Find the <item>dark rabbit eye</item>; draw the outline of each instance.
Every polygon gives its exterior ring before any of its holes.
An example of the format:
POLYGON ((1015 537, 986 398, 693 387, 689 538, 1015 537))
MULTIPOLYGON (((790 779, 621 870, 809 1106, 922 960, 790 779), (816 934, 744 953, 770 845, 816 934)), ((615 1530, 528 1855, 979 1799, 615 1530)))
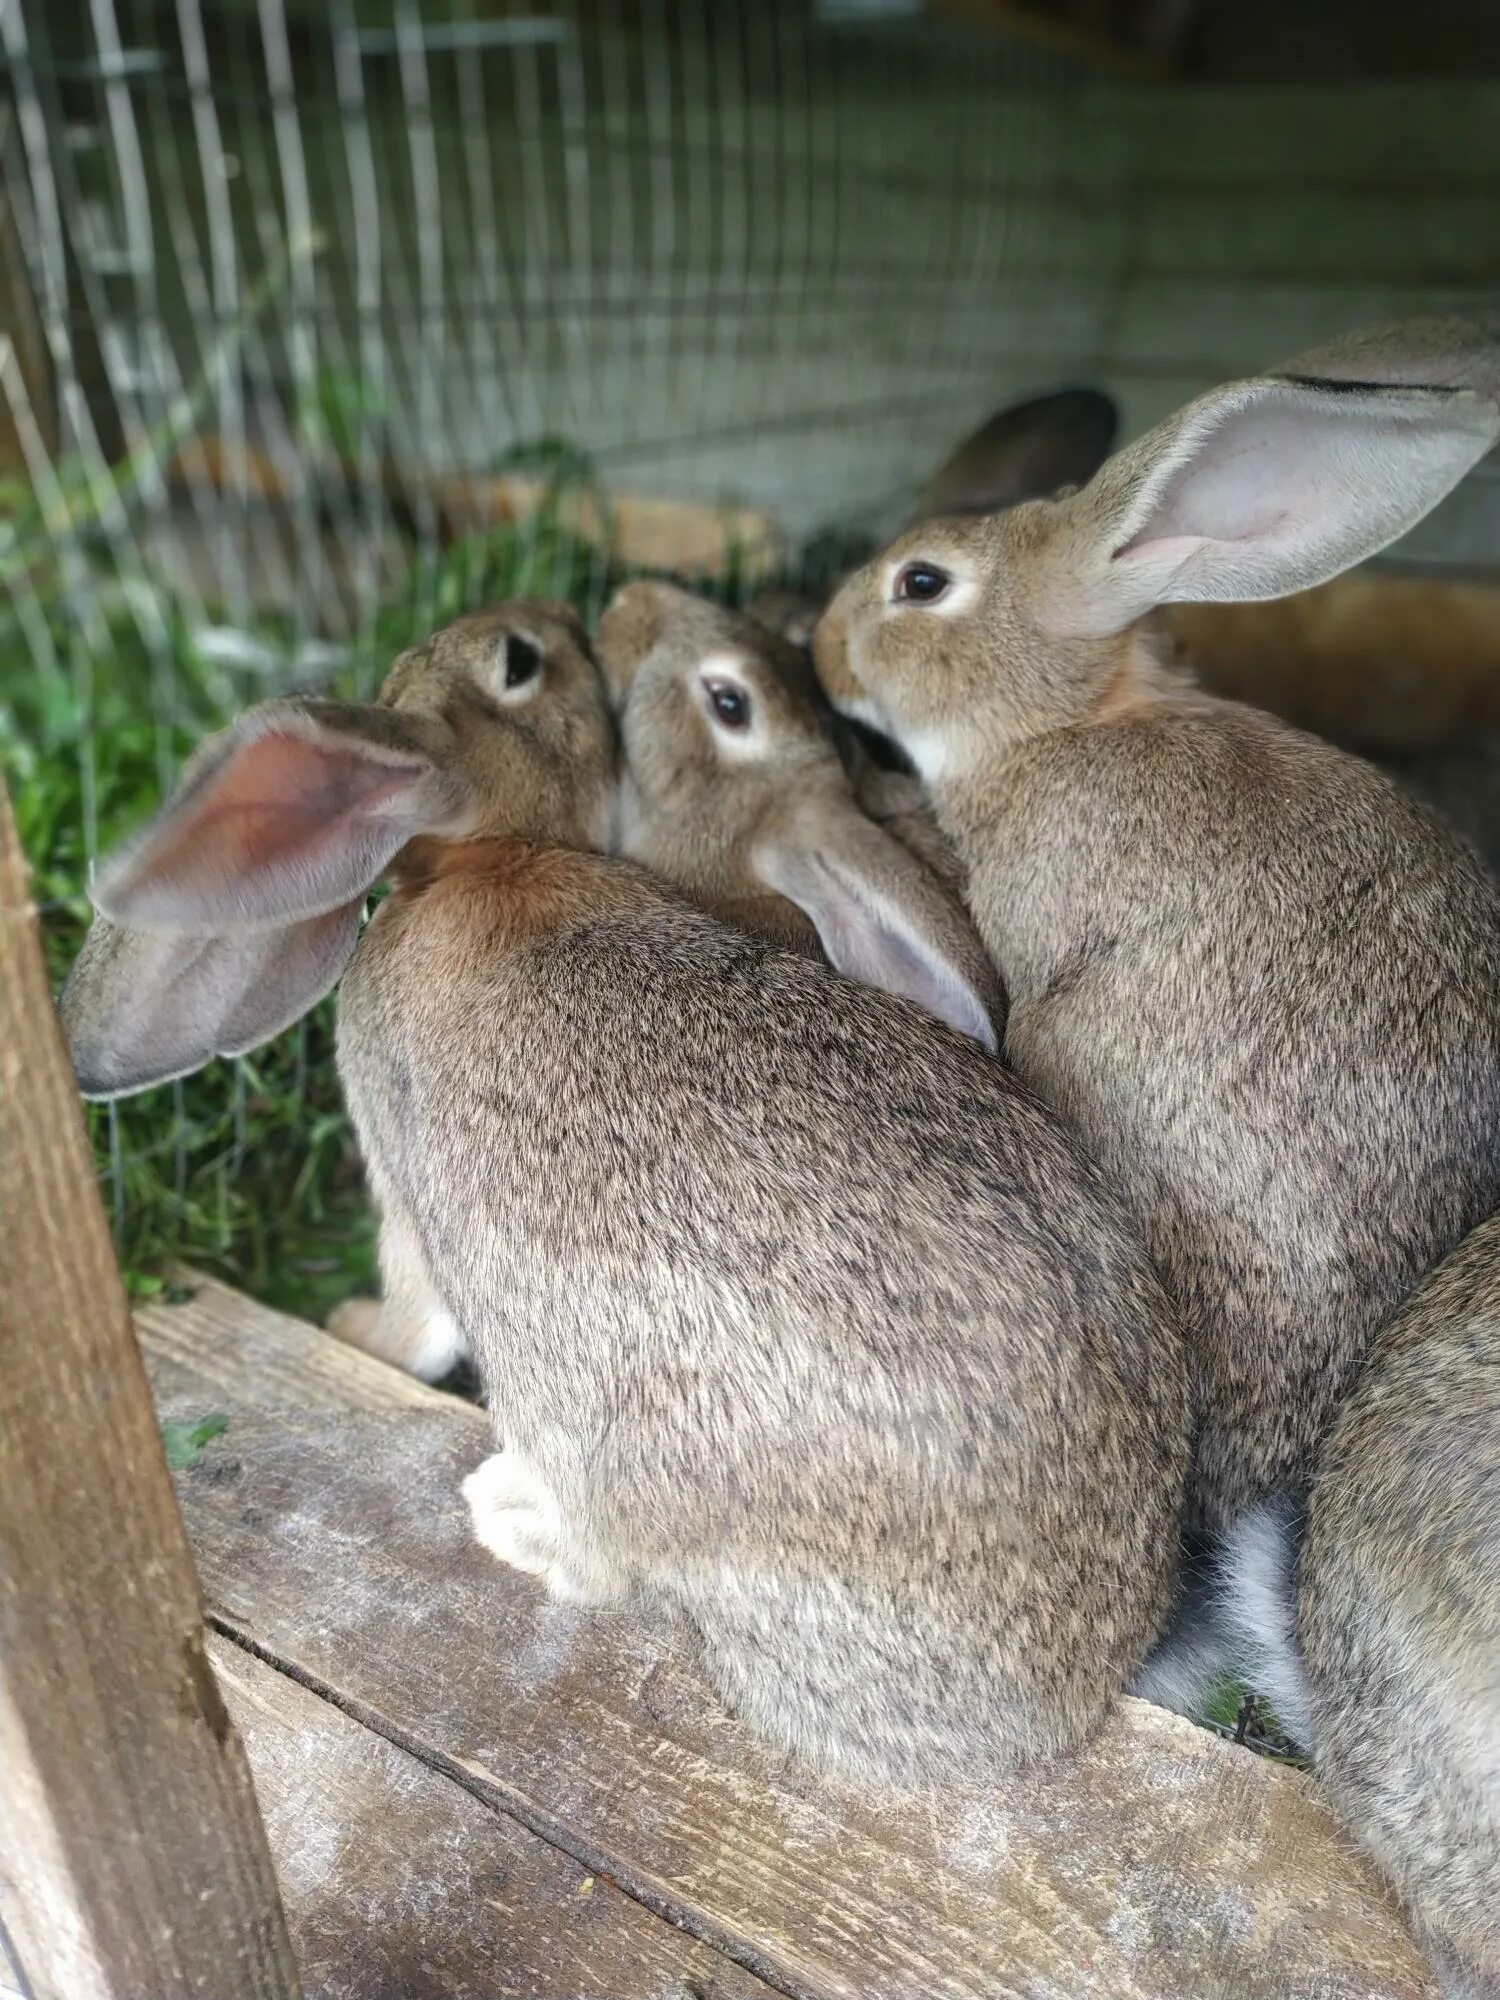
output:
POLYGON ((715 717, 727 730, 742 731, 748 727, 751 719, 751 701, 748 691, 735 682, 727 680, 706 680, 704 686, 715 717))
POLYGON ((542 655, 540 647, 532 640, 520 634, 507 634, 505 653, 507 690, 519 687, 534 679, 541 669, 542 655))
POLYGON ((951 581, 949 574, 934 564, 919 561, 906 564, 897 575, 895 586, 895 597, 900 601, 922 604, 934 603, 943 596, 951 581))

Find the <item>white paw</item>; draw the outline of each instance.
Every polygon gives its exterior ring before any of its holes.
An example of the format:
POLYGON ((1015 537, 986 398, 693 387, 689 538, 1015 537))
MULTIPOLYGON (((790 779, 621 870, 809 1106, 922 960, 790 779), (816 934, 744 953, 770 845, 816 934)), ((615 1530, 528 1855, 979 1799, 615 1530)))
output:
POLYGON ((567 1539, 559 1506, 552 1491, 519 1453, 503 1450, 488 1458, 462 1482, 461 1491, 470 1511, 476 1540, 503 1564, 542 1579, 552 1597, 560 1601, 586 1601, 590 1594, 566 1561, 567 1539))
POLYGON ((468 1352, 468 1341, 446 1309, 434 1303, 421 1313, 396 1313, 386 1301, 356 1297, 335 1308, 325 1321, 326 1330, 338 1339, 427 1382, 441 1381, 468 1352))

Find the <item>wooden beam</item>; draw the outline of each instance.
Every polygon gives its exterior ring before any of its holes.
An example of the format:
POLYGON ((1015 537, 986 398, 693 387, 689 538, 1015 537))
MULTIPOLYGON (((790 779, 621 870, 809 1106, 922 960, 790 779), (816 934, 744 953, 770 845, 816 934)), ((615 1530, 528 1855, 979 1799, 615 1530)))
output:
POLYGON ((1163 621, 1179 657, 1210 692, 1263 707, 1302 728, 1373 755, 1419 751, 1460 744, 1500 731, 1500 581, 1451 577, 1439 571, 1395 572, 1366 566, 1305 592, 1264 603, 1169 606, 1163 621))
POLYGON ((245 1756, 208 1661, 199 1592, 102 1209, 72 1074, 50 999, 25 869, 7 799, 0 787, 0 1306, 0 1898, 0 1922, 32 2000, 294 2000, 299 1987, 245 1756))
MULTIPOLYGON (((599 547, 615 564, 717 578, 733 570, 748 580, 762 579, 776 569, 785 554, 775 521, 763 510, 576 485, 555 488, 543 477, 523 472, 441 474, 391 461, 380 467, 380 487, 396 508, 422 508, 430 514, 445 545, 494 528, 520 523, 554 504, 562 527, 599 547)), ((234 446, 208 433, 190 438, 173 454, 166 467, 168 484, 179 488, 206 487, 218 493, 291 510, 298 499, 286 471, 273 454, 254 445, 234 446)), ((358 466, 344 460, 329 468, 355 494, 362 484, 358 466)))

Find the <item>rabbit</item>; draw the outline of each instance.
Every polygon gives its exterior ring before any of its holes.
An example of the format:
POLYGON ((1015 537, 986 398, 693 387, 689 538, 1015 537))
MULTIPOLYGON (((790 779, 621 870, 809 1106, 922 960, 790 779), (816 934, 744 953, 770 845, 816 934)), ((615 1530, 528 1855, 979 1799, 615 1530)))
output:
POLYGON ((1306 1507, 1268 1505, 1236 1526, 1218 1578, 1222 1612, 1251 1683, 1267 1693, 1339 1809, 1394 1881, 1433 1957, 1449 2000, 1494 2000, 1500 1993, 1500 1215, 1482 1222, 1420 1286, 1378 1337, 1321 1454, 1306 1507))
POLYGON ((831 1769, 897 1785, 987 1780, 1014 1763, 1082 1744, 1156 1633, 1172 1588, 1173 1536, 1187 1464, 1186 1369, 1181 1332, 1127 1210, 1062 1124, 972 1041, 915 1007, 717 921, 630 861, 597 853, 613 810, 615 746, 604 686, 581 629, 563 610, 522 601, 451 626, 397 660, 374 707, 290 699, 254 709, 198 753, 162 814, 97 873, 92 893, 104 930, 67 985, 62 1008, 81 1085, 91 1095, 139 1087, 295 1014, 339 978, 338 1068, 378 1201, 420 1252, 422 1281, 474 1350, 499 1446, 464 1486, 478 1539, 494 1554, 579 1605, 642 1601, 686 1615, 720 1692, 775 1745, 831 1769), (393 883, 355 947, 359 905, 381 876, 393 883))
POLYGON ((1298 725, 1380 761, 1442 748, 1500 730, 1500 582, 1438 572, 1407 572, 1382 566, 1348 573, 1279 601, 1260 604, 1197 604, 1169 607, 1164 615, 1175 649, 1209 691, 1254 702, 1298 725))
POLYGON ((926 781, 940 820, 970 870, 969 905, 1009 993, 1006 1060, 1067 1119, 1134 1206, 1190 1337, 1201 1403, 1187 1529, 1211 1542, 1262 1494, 1302 1482, 1372 1334, 1417 1281, 1500 1200, 1500 891, 1456 837, 1369 765, 1261 713, 1198 692, 1160 662, 1149 619, 1162 601, 1255 599, 1316 582, 1382 547, 1438 502, 1500 437, 1500 334, 1488 325, 1425 320, 1376 331, 1204 396, 1107 464, 1081 492, 986 519, 953 519, 916 528, 843 585, 815 634, 815 665, 833 705, 895 737, 926 781))
POLYGON ((994 1051, 1004 995, 960 901, 913 852, 926 844, 947 851, 923 801, 888 791, 912 781, 863 763, 863 790, 884 806, 885 827, 866 817, 837 748, 805 656, 749 619, 669 584, 637 580, 618 590, 600 619, 595 645, 619 711, 625 762, 618 850, 651 867, 712 912, 790 948, 823 954, 837 970, 915 1001, 994 1051))

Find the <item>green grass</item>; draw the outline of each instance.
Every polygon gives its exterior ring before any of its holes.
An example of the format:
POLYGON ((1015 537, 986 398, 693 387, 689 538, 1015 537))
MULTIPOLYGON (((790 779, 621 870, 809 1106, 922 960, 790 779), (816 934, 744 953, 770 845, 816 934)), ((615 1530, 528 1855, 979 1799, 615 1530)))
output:
MULTIPOLYGON (((89 1125, 126 1280, 140 1293, 169 1260, 182 1258, 237 1283, 269 1302, 314 1318, 351 1292, 375 1288, 373 1217, 333 1068, 332 1001, 239 1065, 219 1061, 189 1078, 110 1107, 89 1107, 89 1125)), ((225 669, 200 653, 180 609, 143 585, 99 591, 93 610, 81 618, 79 593, 37 576, 0 606, 0 760, 34 878, 51 978, 59 987, 87 927, 87 824, 104 851, 148 816, 189 749, 230 715, 284 683, 225 669)), ((567 534, 550 511, 528 523, 475 538, 412 572, 326 690, 367 698, 400 648, 466 608, 522 592, 561 596, 591 614, 610 584, 595 548, 567 534)), ((290 652, 290 634, 261 626, 256 635, 290 652)))
POLYGON ((1226 1680, 1207 1703, 1202 1715, 1203 1723, 1220 1735, 1243 1744, 1260 1754, 1299 1767, 1304 1767, 1306 1760, 1293 1746, 1264 1698, 1251 1699, 1248 1690, 1237 1680, 1226 1680))

